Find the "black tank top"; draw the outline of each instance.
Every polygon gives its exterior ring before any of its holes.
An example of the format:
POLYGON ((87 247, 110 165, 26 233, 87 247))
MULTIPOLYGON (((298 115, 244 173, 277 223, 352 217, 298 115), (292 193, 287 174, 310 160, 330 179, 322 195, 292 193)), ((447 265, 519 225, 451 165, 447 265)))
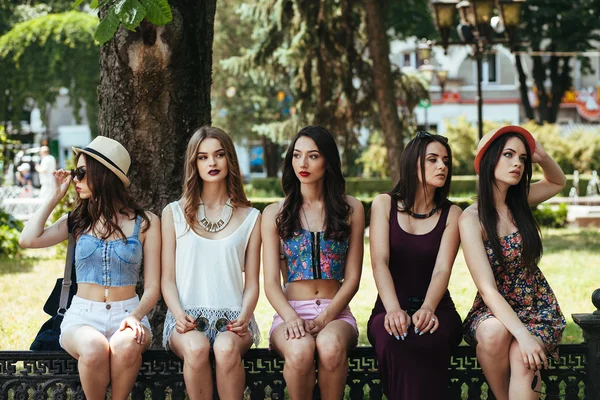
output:
MULTIPOLYGON (((441 208, 441 214, 435 227, 428 233, 417 235, 405 232, 399 225, 397 215, 397 201, 392 197, 389 222, 389 267, 399 301, 403 310, 407 310, 409 306, 409 297, 424 298, 428 290, 449 212, 452 203, 447 200, 441 208)), ((449 306, 455 308, 447 290, 437 308, 449 306)), ((386 311, 379 296, 378 297, 373 310, 375 314, 386 311)))

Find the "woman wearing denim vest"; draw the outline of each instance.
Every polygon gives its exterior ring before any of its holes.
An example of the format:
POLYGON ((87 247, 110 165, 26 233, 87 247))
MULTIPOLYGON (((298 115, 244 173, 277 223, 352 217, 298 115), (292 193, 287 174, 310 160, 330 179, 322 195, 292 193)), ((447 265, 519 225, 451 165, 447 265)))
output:
POLYGON ((150 326, 146 314, 156 305, 160 292, 160 222, 157 216, 140 208, 125 190, 130 184, 127 174, 130 166, 130 156, 126 149, 115 140, 99 136, 84 149, 74 148, 77 168, 69 172, 62 169, 54 172, 56 183, 54 192, 25 225, 19 240, 21 246, 28 248, 41 248, 51 246, 68 239, 67 215, 63 216, 54 224, 46 228, 45 223, 53 210, 65 195, 72 180, 78 195, 76 205, 70 217, 76 242, 75 261, 78 289, 61 325, 60 345, 77 360, 82 387, 87 399, 104 399, 110 382, 112 399, 127 399, 140 369, 143 352, 149 348, 152 339, 150 326), (144 265, 144 290, 142 298, 138 298, 135 290, 143 259, 144 265))

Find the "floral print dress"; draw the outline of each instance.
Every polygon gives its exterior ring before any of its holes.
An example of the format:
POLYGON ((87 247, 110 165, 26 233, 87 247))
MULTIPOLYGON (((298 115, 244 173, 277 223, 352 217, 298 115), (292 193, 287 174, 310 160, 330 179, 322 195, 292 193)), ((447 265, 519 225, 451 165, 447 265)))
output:
MULTIPOLYGON (((518 231, 500 238, 504 259, 504 266, 500 267, 497 257, 494 253, 489 241, 485 241, 485 247, 494 275, 497 287, 499 292, 515 312, 520 320, 531 334, 539 338, 545 345, 549 353, 556 359, 558 358, 558 344, 560 343, 566 322, 556 298, 540 269, 536 266, 533 273, 527 272, 522 262, 521 255, 523 247, 521 235, 518 231)), ((478 292, 475 298, 474 303, 463 324, 465 341, 472 346, 476 346, 476 330, 482 322, 494 316, 478 292)))

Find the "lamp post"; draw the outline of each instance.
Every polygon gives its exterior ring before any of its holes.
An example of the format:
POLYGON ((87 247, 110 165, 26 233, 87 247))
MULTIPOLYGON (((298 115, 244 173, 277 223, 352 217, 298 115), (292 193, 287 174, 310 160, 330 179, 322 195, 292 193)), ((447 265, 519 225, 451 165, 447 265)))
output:
POLYGON ((521 6, 526 0, 465 0, 461 1, 455 0, 432 0, 433 14, 436 27, 439 31, 443 48, 447 52, 448 46, 458 44, 465 45, 471 45, 477 66, 477 93, 476 97, 478 120, 478 135, 480 140, 483 135, 483 118, 482 111, 483 107, 482 86, 482 68, 483 58, 489 46, 498 43, 508 43, 512 46, 515 42, 515 31, 520 22, 521 6), (449 41, 450 31, 454 23, 457 9, 460 17, 460 23, 457 27, 458 34, 462 43, 454 43, 449 41), (496 39, 494 33, 505 33, 506 39, 496 39))
MULTIPOLYGON (((448 72, 446 69, 434 67, 430 62, 431 52, 431 41, 424 39, 417 44, 417 52, 419 60, 422 60, 422 64, 418 68, 419 72, 428 85, 431 85, 434 75, 436 76, 440 85, 443 97, 445 84, 447 80, 448 72)), ((429 132, 428 107, 424 107, 425 130, 429 132)))
POLYGON ((442 98, 443 98, 445 91, 445 85, 447 81, 449 71, 443 68, 439 68, 436 72, 436 77, 440 86, 441 90, 441 94, 442 98))

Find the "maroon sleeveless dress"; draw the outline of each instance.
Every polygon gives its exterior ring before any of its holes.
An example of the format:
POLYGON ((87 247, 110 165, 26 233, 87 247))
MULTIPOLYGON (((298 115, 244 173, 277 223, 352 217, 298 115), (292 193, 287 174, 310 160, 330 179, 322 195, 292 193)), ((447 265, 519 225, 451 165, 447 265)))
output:
MULTIPOLYGON (((375 350, 384 394, 391 400, 409 400, 448 399, 449 378, 448 369, 450 357, 453 349, 460 344, 462 336, 461 319, 447 290, 434 313, 439 321, 439 328, 435 333, 415 334, 413 324, 409 328, 405 340, 398 340, 384 329, 385 308, 379 296, 377 299, 367 326, 368 338, 375 350)), ((389 266, 396 293, 402 309, 409 310, 409 297, 424 299, 430 283, 450 208, 452 203, 448 202, 442 207, 438 222, 433 230, 423 235, 414 235, 403 231, 398 222, 396 202, 393 198, 390 213, 389 266)))

